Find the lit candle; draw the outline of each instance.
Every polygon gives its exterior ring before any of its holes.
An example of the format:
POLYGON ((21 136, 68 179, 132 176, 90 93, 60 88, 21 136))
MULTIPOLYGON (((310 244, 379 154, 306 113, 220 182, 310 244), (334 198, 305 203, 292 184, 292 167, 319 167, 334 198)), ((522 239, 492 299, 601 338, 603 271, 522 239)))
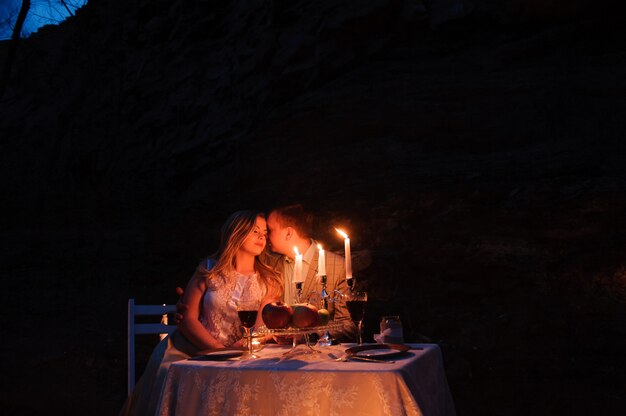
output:
POLYGON ((303 255, 299 253, 297 247, 294 247, 295 257, 294 276, 294 280, 293 278, 294 283, 299 283, 304 282, 304 279, 302 273, 302 263, 303 255))
POLYGON ((319 255, 318 260, 318 275, 321 276, 326 275, 325 266, 325 252, 322 247, 321 244, 318 244, 319 255))
POLYGON ((351 253, 350 252, 350 241, 347 234, 344 232, 336 228, 336 230, 343 238, 344 236, 345 252, 345 263, 346 275, 346 279, 352 279, 351 253))

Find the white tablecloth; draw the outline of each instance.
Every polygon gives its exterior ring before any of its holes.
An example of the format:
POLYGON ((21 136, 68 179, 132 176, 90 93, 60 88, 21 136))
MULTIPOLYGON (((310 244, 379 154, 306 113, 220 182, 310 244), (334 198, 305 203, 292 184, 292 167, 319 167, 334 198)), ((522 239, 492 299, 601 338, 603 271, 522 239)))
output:
POLYGON ((182 361, 174 363, 170 366, 161 396, 158 415, 295 415, 299 416, 312 415, 402 415, 455 416, 455 411, 443 367, 441 352, 436 344, 409 344, 424 350, 411 350, 404 356, 395 358, 396 363, 390 364, 352 361, 346 362, 336 362, 332 358, 341 357, 350 344, 321 348, 324 353, 279 360, 287 347, 272 345, 257 353, 261 357, 255 360, 201 361, 182 361))

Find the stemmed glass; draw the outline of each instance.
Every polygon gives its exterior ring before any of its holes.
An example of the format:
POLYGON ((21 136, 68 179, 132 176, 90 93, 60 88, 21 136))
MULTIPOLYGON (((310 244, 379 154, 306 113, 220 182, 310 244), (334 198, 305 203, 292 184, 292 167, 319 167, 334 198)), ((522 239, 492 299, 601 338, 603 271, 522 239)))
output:
POLYGON ((243 299, 238 302, 237 307, 238 316, 246 333, 248 351, 241 359, 250 359, 259 358, 253 353, 252 346, 252 330, 257 319, 260 302, 255 299, 248 299, 250 300, 243 299))
POLYGON ((358 345, 362 345, 362 324, 364 317, 367 300, 367 292, 350 292, 347 296, 346 305, 352 320, 357 326, 358 330, 358 345))

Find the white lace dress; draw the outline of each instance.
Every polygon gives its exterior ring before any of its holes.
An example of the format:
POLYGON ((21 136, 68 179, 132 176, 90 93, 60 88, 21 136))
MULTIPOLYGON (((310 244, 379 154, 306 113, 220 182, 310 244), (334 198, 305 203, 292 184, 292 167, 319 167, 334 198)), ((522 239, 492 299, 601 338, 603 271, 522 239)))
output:
MULTIPOLYGON (((199 319, 206 330, 225 346, 230 346, 242 337, 242 331, 237 312, 237 301, 244 296, 248 298, 253 297, 261 301, 267 292, 266 288, 258 278, 257 273, 246 275, 235 272, 228 276, 221 276, 213 279, 203 297, 203 304, 199 319)), ((119 415, 151 415, 155 413, 169 365, 173 362, 189 358, 198 352, 198 348, 193 345, 179 331, 175 331, 159 343, 153 352, 144 373, 138 383, 133 394, 125 404, 119 415)))
POLYGON ((261 301, 267 292, 264 285, 260 282, 256 273, 249 275, 234 272, 230 277, 221 276, 213 279, 203 298, 203 303, 200 318, 202 324, 210 334, 224 345, 229 346, 241 338, 243 334, 237 312, 237 303, 244 295, 248 298, 252 297, 261 301))

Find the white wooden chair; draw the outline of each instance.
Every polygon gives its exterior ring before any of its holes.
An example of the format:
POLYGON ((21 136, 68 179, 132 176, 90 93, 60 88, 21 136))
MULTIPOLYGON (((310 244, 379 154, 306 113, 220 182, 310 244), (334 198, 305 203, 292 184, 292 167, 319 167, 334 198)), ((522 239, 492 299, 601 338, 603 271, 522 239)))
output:
POLYGON ((132 395, 135 385, 135 336, 143 334, 160 334, 162 339, 176 329, 175 325, 168 325, 167 318, 167 313, 173 312, 177 309, 175 305, 139 305, 135 304, 135 299, 128 299, 128 332, 127 347, 128 369, 127 375, 128 387, 128 396, 132 395), (140 315, 158 315, 162 318, 160 323, 135 323, 135 317, 140 315))

